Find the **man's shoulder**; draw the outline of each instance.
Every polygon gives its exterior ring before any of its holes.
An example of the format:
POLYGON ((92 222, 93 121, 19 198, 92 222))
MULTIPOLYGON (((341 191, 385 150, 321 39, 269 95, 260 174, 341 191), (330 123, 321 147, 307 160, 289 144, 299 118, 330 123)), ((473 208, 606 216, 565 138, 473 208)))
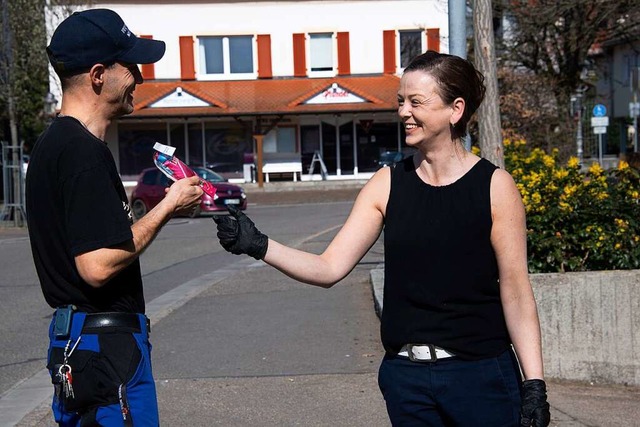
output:
POLYGON ((49 139, 55 141, 60 150, 71 157, 83 157, 86 161, 90 161, 95 156, 102 158, 109 150, 106 144, 91 134, 84 128, 74 123, 64 122, 56 129, 52 129, 53 132, 49 139))
POLYGON ((100 144, 96 144, 96 139, 89 134, 81 127, 70 121, 56 120, 45 131, 40 137, 36 143, 34 149, 51 152, 68 150, 72 152, 80 151, 93 150, 100 147, 100 144))
POLYGON ((62 180, 91 171, 106 171, 112 158, 106 145, 89 136, 86 132, 78 131, 72 128, 69 132, 64 132, 66 126, 48 129, 47 133, 38 141, 33 150, 28 173, 32 168, 48 174, 54 173, 62 180))

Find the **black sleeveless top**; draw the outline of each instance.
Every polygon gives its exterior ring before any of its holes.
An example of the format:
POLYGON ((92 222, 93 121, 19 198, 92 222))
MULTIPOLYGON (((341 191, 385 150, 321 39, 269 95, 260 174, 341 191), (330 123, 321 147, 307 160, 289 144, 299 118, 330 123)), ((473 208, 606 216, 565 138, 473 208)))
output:
POLYGON ((508 348, 510 343, 500 299, 497 262, 490 240, 492 224, 490 197, 491 177, 497 167, 483 158, 457 181, 445 186, 431 186, 420 179, 415 170, 411 157, 396 165, 392 173, 390 194, 386 212, 384 235, 385 268, 384 298, 381 325, 382 342, 387 351, 396 354, 403 344, 433 344, 446 349, 467 360, 473 360, 496 356, 508 348))

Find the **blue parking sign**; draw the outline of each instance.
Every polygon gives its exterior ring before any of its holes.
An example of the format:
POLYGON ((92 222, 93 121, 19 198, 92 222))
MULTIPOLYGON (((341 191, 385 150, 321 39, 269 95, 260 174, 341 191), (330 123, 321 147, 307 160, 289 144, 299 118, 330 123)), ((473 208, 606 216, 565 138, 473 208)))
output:
POLYGON ((605 117, 607 113, 607 111, 606 107, 602 104, 596 104, 593 109, 593 116, 596 117, 605 117))

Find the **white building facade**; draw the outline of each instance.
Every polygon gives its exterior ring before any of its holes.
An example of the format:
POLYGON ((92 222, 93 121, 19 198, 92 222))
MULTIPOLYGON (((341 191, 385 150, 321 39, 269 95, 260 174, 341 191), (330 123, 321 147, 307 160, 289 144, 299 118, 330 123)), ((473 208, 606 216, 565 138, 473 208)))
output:
MULTIPOLYGON (((311 176, 308 171, 314 156, 322 158, 329 179, 367 178, 378 166, 377 162, 383 152, 402 151, 404 134, 396 113, 399 75, 412 57, 427 50, 448 51, 448 17, 446 0, 262 1, 130 1, 92 2, 91 8, 108 8, 116 11, 136 35, 165 41, 167 47, 165 56, 157 63, 140 67, 146 82, 135 89, 135 113, 121 119, 109 129, 107 140, 124 179, 133 179, 144 168, 152 165, 152 146, 155 141, 177 147, 177 155, 192 165, 205 165, 239 179, 248 179, 244 165, 256 164, 258 172, 272 164, 284 164, 283 179, 289 179, 287 164, 302 172, 300 179, 320 179, 320 167, 311 176)), ((52 72, 51 91, 60 99, 59 84, 52 72)))

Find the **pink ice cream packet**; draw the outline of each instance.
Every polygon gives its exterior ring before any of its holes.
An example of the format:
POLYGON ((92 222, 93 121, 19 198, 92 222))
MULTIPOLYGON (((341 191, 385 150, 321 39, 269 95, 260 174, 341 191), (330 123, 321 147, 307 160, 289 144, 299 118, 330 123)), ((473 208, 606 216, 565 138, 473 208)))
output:
MULTIPOLYGON (((155 166, 171 180, 176 181, 187 177, 196 176, 196 174, 193 170, 174 155, 176 148, 162 144, 156 142, 153 147, 155 151, 153 158, 155 166)), ((200 185, 204 192, 208 194, 209 196, 214 197, 217 189, 208 181, 201 179, 200 181, 200 185)))

